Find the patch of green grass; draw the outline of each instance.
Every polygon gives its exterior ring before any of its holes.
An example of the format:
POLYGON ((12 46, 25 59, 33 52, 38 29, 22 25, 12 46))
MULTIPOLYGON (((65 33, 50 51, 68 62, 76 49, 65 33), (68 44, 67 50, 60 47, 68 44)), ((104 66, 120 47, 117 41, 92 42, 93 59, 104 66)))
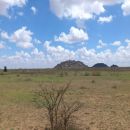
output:
POLYGON ((65 81, 65 77, 61 77, 54 75, 50 76, 52 75, 47 75, 43 76, 45 75, 41 76, 40 75, 36 77, 32 77, 32 79, 31 77, 32 81, 37 82, 57 82, 55 83, 60 82, 64 82, 65 81))
POLYGON ((18 90, 16 87, 16 89, 12 89, 11 91, 11 89, 7 89, 5 90, 1 93, 0 94, 0 103, 3 104, 8 104, 12 103, 17 104, 27 103, 31 103, 33 96, 34 95, 30 92, 25 90, 20 90, 22 89, 18 90))
MULTIPOLYGON (((110 91, 110 93, 113 89, 108 90, 109 87, 106 88, 106 80, 109 84, 110 82, 110 89, 112 85, 113 86, 112 82, 122 82, 123 86, 121 85, 119 85, 118 89, 115 91, 113 93, 121 91, 123 92, 123 91, 127 92, 129 89, 128 81, 130 80, 130 71, 121 71, 117 72, 107 71, 100 71, 101 75, 99 76, 92 75, 93 71, 86 70, 84 71, 64 71, 68 74, 62 77, 58 76, 59 72, 58 71, 54 73, 49 72, 49 74, 39 73, 32 73, 34 74, 29 73, 25 74, 26 73, 8 73, 0 75, 0 102, 1 104, 16 103, 16 104, 21 103, 30 103, 32 99, 32 91, 38 88, 39 87, 39 83, 43 84, 45 83, 49 83, 62 84, 66 83, 72 79, 72 83, 75 83, 75 85, 79 84, 81 88, 81 86, 90 87, 90 91, 92 87, 95 87, 95 90, 92 91, 108 91, 106 92, 110 91), (83 76, 84 73, 86 75, 91 74, 88 76, 83 76), (125 84, 124 83, 123 85, 124 81, 126 81, 125 84), (76 73, 76 76, 73 74, 76 73)), ((72 93, 79 93, 79 90, 74 87, 72 93)))
POLYGON ((19 76, 15 74, 10 74, 6 75, 0 75, 0 82, 53 82, 51 81, 56 82, 64 82, 65 78, 63 77, 59 77, 55 75, 45 75, 43 74, 39 75, 35 74, 37 75, 23 74, 19 75, 19 76))

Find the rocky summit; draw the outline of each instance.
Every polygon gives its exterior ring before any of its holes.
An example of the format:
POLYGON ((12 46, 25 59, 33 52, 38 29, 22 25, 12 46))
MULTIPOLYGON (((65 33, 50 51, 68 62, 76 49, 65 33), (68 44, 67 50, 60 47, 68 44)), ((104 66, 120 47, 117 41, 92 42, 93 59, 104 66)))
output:
POLYGON ((88 66, 83 63, 84 62, 72 60, 68 60, 68 61, 61 62, 61 63, 56 65, 54 68, 57 69, 84 69, 88 67, 88 66))

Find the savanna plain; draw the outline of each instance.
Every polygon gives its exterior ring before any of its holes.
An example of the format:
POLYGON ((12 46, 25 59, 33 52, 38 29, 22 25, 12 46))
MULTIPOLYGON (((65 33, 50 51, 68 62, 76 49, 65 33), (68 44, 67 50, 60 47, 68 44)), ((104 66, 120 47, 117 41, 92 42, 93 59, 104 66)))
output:
POLYGON ((83 104, 80 110, 74 114, 75 121, 79 128, 83 130, 130 130, 130 70, 63 70, 55 70, 50 69, 46 70, 8 70, 8 72, 3 72, 1 69, 0 76, 0 130, 44 130, 47 125, 48 125, 47 112, 44 108, 38 108, 33 101, 35 95, 34 93, 41 87, 52 87, 52 83, 55 88, 58 87, 63 87, 69 82, 71 82, 68 90, 66 93, 65 97, 68 102, 75 101, 79 101, 83 104))

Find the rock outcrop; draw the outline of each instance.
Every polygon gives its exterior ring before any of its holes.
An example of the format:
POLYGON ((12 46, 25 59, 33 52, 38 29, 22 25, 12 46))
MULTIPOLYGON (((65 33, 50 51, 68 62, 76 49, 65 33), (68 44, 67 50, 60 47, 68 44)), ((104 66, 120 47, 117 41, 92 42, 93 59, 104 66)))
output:
POLYGON ((61 63, 56 65, 54 68, 57 69, 84 69, 88 67, 88 66, 83 63, 84 62, 72 60, 68 60, 68 61, 61 62, 61 63))

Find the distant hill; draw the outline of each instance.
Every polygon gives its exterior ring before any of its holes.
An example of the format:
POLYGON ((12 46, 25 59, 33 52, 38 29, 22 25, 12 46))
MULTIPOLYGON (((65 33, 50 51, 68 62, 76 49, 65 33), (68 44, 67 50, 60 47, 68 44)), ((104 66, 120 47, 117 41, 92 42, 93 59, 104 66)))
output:
POLYGON ((94 65, 93 68, 108 68, 108 66, 106 64, 102 63, 98 63, 94 65))
POLYGON ((111 67, 112 68, 120 68, 118 66, 113 64, 111 67))
POLYGON ((61 63, 56 65, 54 68, 57 69, 84 69, 88 67, 88 66, 83 63, 84 62, 72 60, 66 60, 68 61, 61 62, 61 63))

